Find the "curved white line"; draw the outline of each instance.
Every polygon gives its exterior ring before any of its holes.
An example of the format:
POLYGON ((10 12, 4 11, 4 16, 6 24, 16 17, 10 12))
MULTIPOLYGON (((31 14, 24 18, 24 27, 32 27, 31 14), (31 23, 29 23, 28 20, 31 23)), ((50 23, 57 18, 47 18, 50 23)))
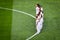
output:
MULTIPOLYGON (((10 10, 21 13, 25 14, 34 18, 36 17, 28 13, 18 10, 14 9, 4 8, 5 7, 0 7, 0 9, 10 10)), ((35 32, 35 34, 25 40, 28 40, 32 38, 36 35, 37 35, 35 32)))
POLYGON ((25 14, 34 18, 36 17, 30 14, 19 10, 13 9, 6 8, 2 7, 0 7, 0 9, 10 10, 21 13, 25 14))

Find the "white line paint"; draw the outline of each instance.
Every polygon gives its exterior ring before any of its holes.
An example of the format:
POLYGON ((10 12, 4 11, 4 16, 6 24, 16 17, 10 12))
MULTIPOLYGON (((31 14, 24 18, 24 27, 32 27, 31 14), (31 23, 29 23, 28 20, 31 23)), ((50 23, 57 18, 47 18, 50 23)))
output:
MULTIPOLYGON (((13 11, 25 14, 34 18, 36 17, 30 14, 19 10, 13 9, 6 8, 2 7, 0 7, 0 9, 10 10, 13 11)), ((30 40, 32 38, 37 35, 36 32, 35 34, 26 39, 26 40, 30 40)))
POLYGON ((25 40, 30 40, 31 39, 37 35, 38 35, 38 32, 37 32, 25 40))
POLYGON ((13 9, 6 8, 2 7, 0 7, 0 9, 10 10, 21 13, 25 14, 34 18, 36 17, 30 14, 19 10, 13 9))

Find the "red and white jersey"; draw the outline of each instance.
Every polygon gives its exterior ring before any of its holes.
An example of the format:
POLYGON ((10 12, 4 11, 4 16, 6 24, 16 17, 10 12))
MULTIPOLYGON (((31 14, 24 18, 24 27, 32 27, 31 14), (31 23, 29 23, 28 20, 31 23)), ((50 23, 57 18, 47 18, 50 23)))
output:
POLYGON ((36 14, 38 14, 40 12, 41 13, 43 10, 42 6, 41 9, 39 7, 36 7, 36 14), (41 12, 39 11, 41 10, 41 12))
POLYGON ((43 22, 43 12, 42 12, 43 10, 42 6, 41 9, 39 7, 36 7, 36 16, 40 12, 40 15, 38 16, 37 20, 35 21, 38 22, 39 20, 40 19, 40 22, 43 22), (42 15, 42 18, 41 18, 41 15, 42 15), (40 10, 41 10, 41 13, 40 10), (40 18, 41 18, 41 19, 40 18))

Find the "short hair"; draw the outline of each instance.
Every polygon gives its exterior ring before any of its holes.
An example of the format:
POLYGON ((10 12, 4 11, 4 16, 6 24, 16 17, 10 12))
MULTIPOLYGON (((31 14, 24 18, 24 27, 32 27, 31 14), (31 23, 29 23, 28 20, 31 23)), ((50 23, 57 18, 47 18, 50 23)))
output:
POLYGON ((40 9, 41 5, 39 4, 36 4, 40 9))

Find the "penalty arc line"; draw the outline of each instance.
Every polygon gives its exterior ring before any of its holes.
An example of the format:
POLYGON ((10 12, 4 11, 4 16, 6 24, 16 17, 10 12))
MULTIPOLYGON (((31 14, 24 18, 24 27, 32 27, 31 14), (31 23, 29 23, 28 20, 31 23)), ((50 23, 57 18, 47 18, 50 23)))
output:
MULTIPOLYGON (((0 9, 10 10, 13 11, 25 14, 35 19, 36 19, 35 16, 34 16, 30 14, 19 10, 13 9, 6 8, 2 7, 0 7, 0 9)), ((26 40, 30 40, 32 38, 37 35, 36 32, 35 34, 26 39, 26 40)))
POLYGON ((30 14, 19 10, 13 9, 6 8, 2 7, 0 7, 0 9, 10 10, 21 13, 25 14, 29 16, 30 16, 35 19, 35 16, 34 16, 30 14))

